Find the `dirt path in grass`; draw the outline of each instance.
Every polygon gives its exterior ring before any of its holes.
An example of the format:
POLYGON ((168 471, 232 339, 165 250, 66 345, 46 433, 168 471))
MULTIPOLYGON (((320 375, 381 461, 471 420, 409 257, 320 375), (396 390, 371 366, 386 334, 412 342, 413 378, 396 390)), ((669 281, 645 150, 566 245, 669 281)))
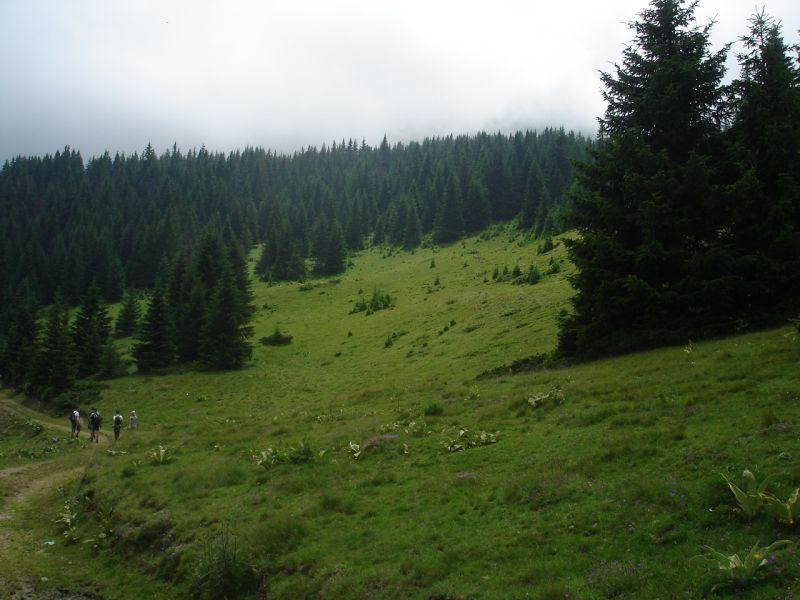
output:
POLYGON ((24 473, 32 476, 19 479, 16 483, 16 488, 13 493, 6 497, 0 510, 0 522, 14 520, 16 509, 27 500, 34 496, 47 491, 74 478, 82 471, 84 467, 71 467, 64 469, 61 460, 49 461, 17 471, 13 474, 24 473))
MULTIPOLYGON (((0 553, 6 547, 12 533, 7 523, 15 520, 16 508, 33 496, 47 491, 75 477, 84 468, 70 463, 68 455, 46 461, 24 465, 8 467, 0 471, 0 480, 12 491, 1 499, 0 510, 0 553)), ((7 397, 0 395, 0 409, 21 418, 32 420, 42 425, 46 430, 70 433, 71 428, 21 405, 7 397)), ((101 433, 99 445, 107 446, 109 442, 108 436, 101 433)), ((80 451, 84 452, 90 449, 92 445, 80 451)))
MULTIPOLYGON (((32 500, 80 477, 89 459, 100 447, 107 448, 111 442, 110 437, 101 433, 99 444, 76 447, 71 451, 50 460, 6 467, 0 470, 3 493, 0 497, 0 561, 13 565, 17 552, 29 552, 31 548, 44 543, 41 539, 33 539, 36 523, 28 522, 42 518, 28 509, 32 500)), ((50 588, 48 584, 31 579, 18 569, 0 571, 0 597, 16 600, 90 600, 86 595, 59 588, 50 588)), ((0 394, 0 410, 19 418, 35 421, 45 427, 43 435, 70 434, 71 428, 63 422, 20 405, 12 399, 0 394)), ((84 430, 80 438, 88 443, 88 434, 84 430)), ((45 515, 46 519, 51 520, 53 515, 45 515)), ((60 539, 54 538, 55 543, 61 543, 60 539)))
MULTIPOLYGON (((0 409, 20 418, 29 419, 36 422, 49 429, 54 429, 69 434, 71 433, 71 428, 63 423, 57 422, 54 418, 45 416, 33 410, 23 406, 6 396, 0 395, 0 409)), ((101 431, 100 436, 100 444, 109 444, 109 437, 101 431)), ((81 435, 84 439, 88 438, 88 428, 85 425, 81 435)))
MULTIPOLYGON (((24 507, 25 503, 38 495, 43 494, 58 486, 66 483, 79 476, 84 467, 64 468, 63 460, 56 459, 22 468, 5 469, 2 473, 8 478, 16 479, 17 475, 31 476, 20 479, 13 494, 7 497, 0 508, 0 561, 13 561, 15 550, 10 546, 30 543, 29 536, 25 535, 25 520, 20 518, 18 514, 19 509, 24 507)), ((65 599, 78 600, 87 597, 59 590, 43 590, 24 578, 20 572, 3 582, 0 574, 0 593, 10 593, 10 600, 58 600, 65 599)))

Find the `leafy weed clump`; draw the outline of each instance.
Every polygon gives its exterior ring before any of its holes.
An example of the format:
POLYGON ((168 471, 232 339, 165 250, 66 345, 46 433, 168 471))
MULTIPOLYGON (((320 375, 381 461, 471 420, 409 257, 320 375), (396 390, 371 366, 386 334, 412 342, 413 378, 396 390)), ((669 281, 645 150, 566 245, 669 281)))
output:
POLYGON ((172 458, 172 450, 166 446, 160 445, 155 449, 151 450, 148 454, 151 462, 154 466, 159 466, 171 462, 172 458))
POLYGON ((792 544, 790 540, 779 540, 766 547, 760 547, 758 542, 745 553, 736 553, 729 555, 720 552, 709 546, 704 546, 704 554, 698 555, 693 559, 705 564, 711 572, 722 576, 723 580, 712 588, 712 592, 724 586, 750 584, 763 575, 774 560, 776 551, 792 544))
POLYGON ((280 464, 301 464, 308 463, 325 454, 325 450, 315 451, 310 441, 303 440, 296 444, 283 447, 269 447, 252 458, 256 464, 268 470, 280 464))
POLYGON ((472 448, 489 445, 497 443, 499 432, 490 433, 485 431, 471 432, 467 429, 461 428, 457 436, 444 443, 445 449, 449 452, 454 452, 466 450, 472 448))

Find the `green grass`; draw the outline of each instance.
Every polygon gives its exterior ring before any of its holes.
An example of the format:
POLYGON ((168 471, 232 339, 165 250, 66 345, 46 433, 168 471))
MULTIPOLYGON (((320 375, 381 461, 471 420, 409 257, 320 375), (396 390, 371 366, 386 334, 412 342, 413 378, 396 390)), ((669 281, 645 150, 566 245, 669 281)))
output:
MULTIPOLYGON (((10 561, 0 562, 0 580, 12 581, 16 569, 38 584, 123 598, 179 597, 192 591, 196 569, 209 555, 243 581, 242 595, 257 597, 259 587, 271 597, 414 598, 661 598, 706 596, 717 581, 689 560, 706 544, 730 553, 798 534, 762 516, 750 522, 709 508, 733 502, 719 473, 740 474, 745 467, 773 476, 781 497, 799 482, 800 348, 789 327, 671 348, 563 368, 477 380, 480 373, 554 348, 557 314, 570 295, 562 245, 540 257, 535 245, 500 230, 445 248, 392 253, 374 249, 358 254, 346 275, 305 284, 256 285, 256 340, 279 329, 294 338, 288 346, 255 346, 253 363, 237 373, 202 373, 178 369, 160 376, 132 376, 110 381, 99 407, 106 414, 137 409, 141 430, 124 433, 114 456, 97 447, 60 456, 58 465, 86 467, 82 480, 30 499, 25 520, 8 523, 10 561), (544 273, 552 255, 562 260, 564 269, 532 286, 492 282, 493 267, 535 264, 544 273), (103 542, 63 544, 53 520, 68 499, 76 499, 80 535, 85 541, 111 528, 103 542), (284 449, 309 441, 315 458, 262 469, 252 457, 269 447, 284 449), (460 430, 498 432, 498 443, 449 453, 445 446, 460 430), (354 302, 376 290, 391 294, 396 306, 370 314, 351 313, 354 302), (547 400, 534 409, 527 399, 556 387, 564 401, 547 400), (235 558, 212 542, 222 531, 236 541, 235 558), (170 448, 171 460, 155 466, 148 453, 160 444, 170 448), (364 450, 356 460, 348 447, 352 441, 364 450), (36 541, 58 539, 43 552, 36 541)), ((782 598, 800 594, 798 559, 791 549, 780 556, 781 572, 750 585, 715 592, 749 598, 782 598)))

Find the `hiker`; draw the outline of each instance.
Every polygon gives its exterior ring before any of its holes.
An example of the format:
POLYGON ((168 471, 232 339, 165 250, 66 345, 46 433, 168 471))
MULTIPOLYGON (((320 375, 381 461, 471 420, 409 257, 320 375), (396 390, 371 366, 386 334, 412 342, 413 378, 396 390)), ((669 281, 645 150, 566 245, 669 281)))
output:
POLYGON ((130 414, 130 420, 129 429, 133 430, 138 428, 138 418, 135 410, 132 410, 130 414))
POLYGON ((113 419, 113 426, 114 436, 115 442, 118 441, 123 421, 123 418, 119 410, 116 410, 113 419))
POLYGON ((89 416, 90 441, 95 441, 93 442, 99 443, 99 432, 102 421, 102 416, 96 407, 92 407, 92 410, 89 416))
POLYGON ((79 408, 77 406, 70 414, 69 418, 71 423, 71 437, 78 438, 81 430, 81 424, 79 408))

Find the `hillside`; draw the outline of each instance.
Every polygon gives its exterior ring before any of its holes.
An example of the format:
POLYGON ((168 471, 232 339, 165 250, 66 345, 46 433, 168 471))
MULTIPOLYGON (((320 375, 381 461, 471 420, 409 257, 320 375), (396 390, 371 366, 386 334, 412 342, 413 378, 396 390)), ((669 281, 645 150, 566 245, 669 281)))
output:
MULTIPOLYGON (((20 398, 2 397, 0 455, 0 593, 24 587, 55 598, 172 598, 194 594, 192 584, 213 585, 218 568, 236 547, 232 581, 243 584, 242 597, 299 598, 648 598, 703 597, 719 582, 692 559, 705 543, 728 554, 797 534, 762 515, 748 523, 737 515, 708 509, 734 501, 719 473, 739 479, 743 468, 774 477, 771 489, 783 498, 800 483, 798 420, 800 413, 800 343, 787 327, 560 368, 486 377, 481 373, 554 348, 557 316, 571 293, 563 244, 545 255, 512 228, 497 227, 449 247, 392 253, 375 248, 357 253, 345 274, 306 283, 256 284, 256 341, 278 328, 294 338, 288 346, 259 345, 245 370, 219 373, 174 370, 158 377, 133 375, 109 381, 99 406, 106 418, 104 444, 67 443, 57 421, 19 409, 20 398), (493 281, 494 267, 548 270, 552 258, 563 268, 532 286, 493 281), (111 414, 138 412, 141 429, 110 443, 111 414), (392 295, 394 307, 372 313, 352 312, 359 298, 369 299, 375 290, 392 295), (281 463, 266 469, 253 459, 271 447, 281 463), (168 458, 160 465, 150 455, 161 444, 168 458), (457 451, 470 438, 480 445, 457 451), (65 505, 74 527, 64 523, 65 505)), ((745 598, 787 598, 800 594, 800 566, 792 549, 777 555, 769 578, 717 591, 745 598)))

